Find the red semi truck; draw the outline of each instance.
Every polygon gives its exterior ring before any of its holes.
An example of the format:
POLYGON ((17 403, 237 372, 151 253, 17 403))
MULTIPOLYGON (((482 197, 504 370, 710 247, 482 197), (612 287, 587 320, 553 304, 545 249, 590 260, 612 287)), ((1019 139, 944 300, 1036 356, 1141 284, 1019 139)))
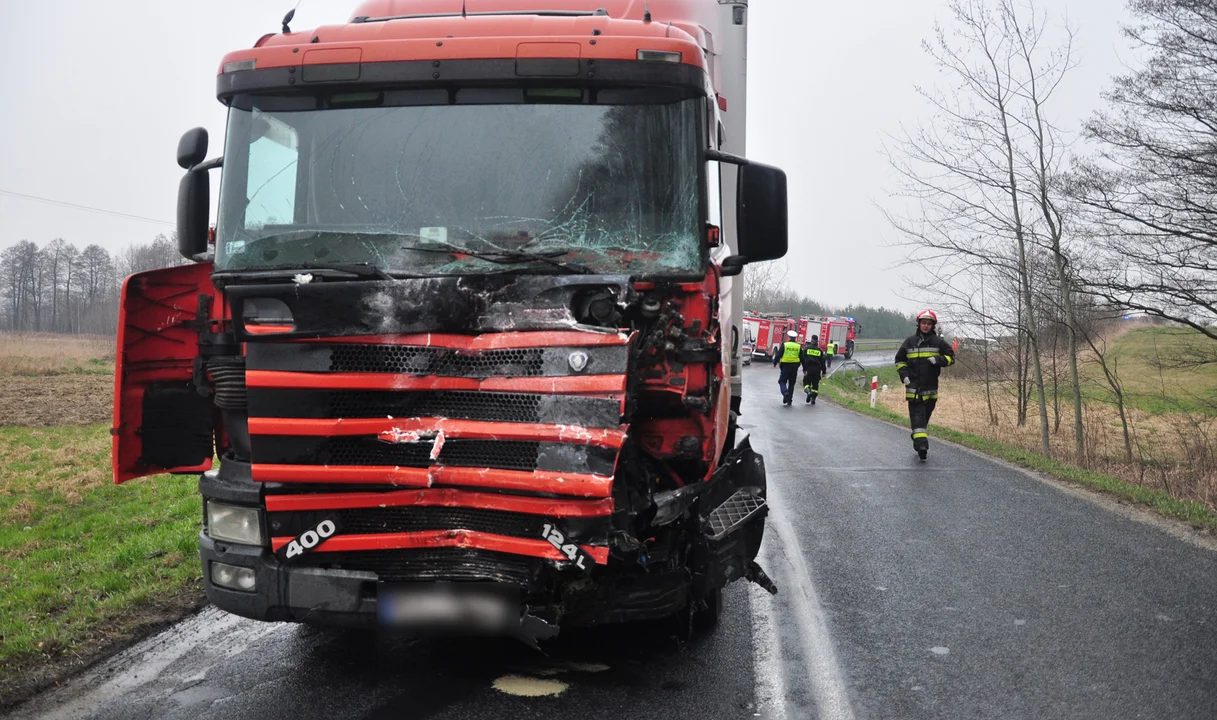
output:
POLYGON ((368 0, 342 25, 275 32, 222 58, 216 96, 229 110, 223 156, 207 160, 207 132, 197 127, 179 143, 178 248, 193 264, 133 275, 123 285, 112 456, 116 483, 162 472, 198 474, 205 510, 199 544, 207 597, 221 608, 250 618, 349 625, 402 625, 453 632, 474 626, 536 640, 560 626, 671 617, 714 622, 723 585, 743 577, 773 588, 755 562, 766 515, 764 460, 736 435, 741 268, 786 253, 786 183, 782 171, 744 159, 746 0, 368 0), (209 173, 222 167, 216 227, 209 233, 209 173), (443 612, 411 598, 445 597, 443 612))

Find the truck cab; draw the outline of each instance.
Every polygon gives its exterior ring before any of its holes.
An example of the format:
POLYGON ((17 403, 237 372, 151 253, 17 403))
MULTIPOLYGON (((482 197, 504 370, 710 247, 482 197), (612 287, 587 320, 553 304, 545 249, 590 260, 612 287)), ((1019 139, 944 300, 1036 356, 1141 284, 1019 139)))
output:
POLYGON ((742 149, 743 96, 728 100, 721 88, 743 70, 746 2, 605 0, 539 3, 503 0, 369 0, 342 25, 271 34, 221 59, 216 96, 229 110, 223 156, 209 159, 206 131, 188 131, 179 146, 178 248, 193 264, 134 275, 123 285, 113 434, 115 482, 163 472, 198 474, 205 507, 200 552, 207 597, 220 608, 255 619, 436 629, 489 628, 536 640, 560 627, 715 612, 721 587, 743 577, 772 587, 755 561, 766 514, 764 461, 736 431, 740 394, 738 273, 749 263, 783 256, 787 247, 785 174, 729 151, 742 149), (453 625, 419 610, 424 595, 496 610, 453 625), (216 225, 209 233, 209 177, 221 172, 216 225))

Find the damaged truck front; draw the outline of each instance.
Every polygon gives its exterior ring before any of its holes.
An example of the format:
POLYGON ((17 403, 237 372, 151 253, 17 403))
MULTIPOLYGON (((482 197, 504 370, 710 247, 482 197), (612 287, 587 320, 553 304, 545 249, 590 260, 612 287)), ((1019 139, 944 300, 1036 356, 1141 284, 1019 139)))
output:
POLYGON ((223 59, 217 93, 229 111, 224 157, 207 160, 207 132, 193 129, 182 138, 178 241, 192 264, 133 275, 123 287, 115 405, 114 468, 116 482, 161 472, 199 473, 205 513, 200 549, 207 595, 218 608, 256 619, 457 631, 479 627, 543 638, 561 626, 674 616, 714 621, 722 587, 742 577, 773 587, 755 562, 766 516, 764 461, 735 430, 739 406, 737 314, 731 279, 748 262, 779 258, 786 250, 786 187, 783 172, 725 152, 730 124, 715 79, 723 51, 732 32, 742 34, 745 4, 702 0, 592 3, 588 10, 515 10, 508 1, 374 1, 363 4, 347 25, 271 35, 223 59), (209 171, 223 167, 215 232, 208 235, 209 171))

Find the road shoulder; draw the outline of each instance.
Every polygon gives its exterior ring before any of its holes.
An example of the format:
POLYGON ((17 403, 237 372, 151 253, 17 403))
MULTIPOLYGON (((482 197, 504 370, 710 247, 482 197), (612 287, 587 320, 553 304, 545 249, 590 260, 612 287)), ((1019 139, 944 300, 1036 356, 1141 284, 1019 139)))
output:
MULTIPOLYGON (((1138 486, 1088 470, 1077 468, 1015 448, 953 430, 935 427, 934 442, 946 444, 971 455, 991 461, 1066 494, 1082 499, 1120 516, 1152 526, 1196 547, 1217 553, 1217 515, 1202 506, 1174 499, 1161 492, 1138 486), (1006 458, 966 444, 968 441, 1006 453, 1006 458), (1031 467, 1011 460, 1012 458, 1035 464, 1031 467)), ((865 403, 832 393, 821 396, 835 406, 858 415, 901 428, 906 427, 904 420, 881 408, 871 409, 865 403)))

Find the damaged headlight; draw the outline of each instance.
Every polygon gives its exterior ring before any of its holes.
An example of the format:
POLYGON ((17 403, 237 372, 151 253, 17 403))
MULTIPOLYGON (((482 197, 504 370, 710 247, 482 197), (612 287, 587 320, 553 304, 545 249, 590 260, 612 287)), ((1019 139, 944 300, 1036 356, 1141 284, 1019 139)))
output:
POLYGON ((251 545, 265 545, 259 509, 225 504, 209 500, 206 505, 207 511, 207 535, 213 539, 251 545))

